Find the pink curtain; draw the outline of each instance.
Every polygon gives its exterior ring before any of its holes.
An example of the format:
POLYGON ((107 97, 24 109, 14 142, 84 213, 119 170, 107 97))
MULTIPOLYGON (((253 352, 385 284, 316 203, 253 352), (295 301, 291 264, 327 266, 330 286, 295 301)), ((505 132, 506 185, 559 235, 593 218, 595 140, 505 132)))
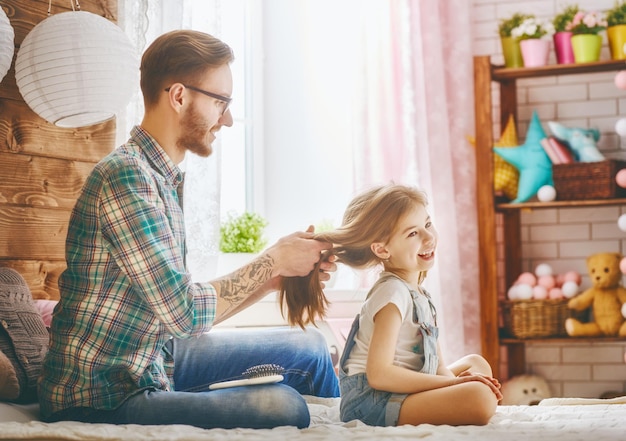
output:
POLYGON ((359 144, 363 149, 356 155, 355 186, 358 190, 376 183, 392 181, 417 185, 428 192, 431 212, 440 235, 436 268, 428 276, 426 286, 436 299, 440 318, 441 341, 447 363, 471 352, 480 352, 477 213, 475 202, 475 182, 474 153, 465 136, 474 132, 473 105, 473 75, 471 41, 470 2, 463 0, 422 1, 418 0, 392 0, 370 3, 376 12, 367 17, 364 37, 366 41, 374 25, 387 30, 388 39, 368 41, 364 74, 367 90, 362 104, 365 131, 359 144))

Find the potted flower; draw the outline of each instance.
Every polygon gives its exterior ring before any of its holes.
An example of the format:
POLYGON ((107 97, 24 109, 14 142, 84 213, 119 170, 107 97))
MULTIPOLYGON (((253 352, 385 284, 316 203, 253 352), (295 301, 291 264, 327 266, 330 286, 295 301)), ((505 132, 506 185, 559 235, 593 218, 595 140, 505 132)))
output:
POLYGON ((511 36, 520 41, 520 47, 525 67, 534 67, 547 65, 550 47, 550 41, 554 32, 554 27, 550 21, 544 20, 540 20, 534 17, 524 19, 517 27, 511 29, 511 36))
POLYGON ((593 62, 599 59, 602 42, 602 37, 597 34, 607 28, 607 22, 604 13, 600 11, 585 11, 579 10, 575 15, 570 24, 566 26, 566 30, 570 30, 573 34, 571 38, 575 61, 578 63, 593 62))
POLYGON ((510 18, 501 20, 499 24, 498 30, 501 41, 502 50, 506 67, 523 67, 523 62, 520 49, 519 42, 511 36, 511 31, 522 23, 524 19, 533 17, 532 15, 519 13, 514 13, 510 18))
POLYGON ((561 13, 557 14, 553 19, 552 22, 555 31, 553 38, 557 63, 562 64, 569 64, 575 62, 573 51, 571 44, 571 37, 573 33, 567 29, 579 9, 578 5, 569 5, 564 8, 561 13))
POLYGON ((255 255, 263 250, 268 242, 264 236, 265 229, 268 224, 267 220, 259 214, 245 211, 241 214, 229 213, 226 220, 221 223, 220 228, 220 236, 219 249, 222 254, 219 256, 218 269, 218 274, 224 274, 240 267, 251 260, 255 255))
POLYGON ((612 59, 626 59, 626 1, 616 1, 613 8, 609 9, 606 13, 607 29, 607 35, 612 59))

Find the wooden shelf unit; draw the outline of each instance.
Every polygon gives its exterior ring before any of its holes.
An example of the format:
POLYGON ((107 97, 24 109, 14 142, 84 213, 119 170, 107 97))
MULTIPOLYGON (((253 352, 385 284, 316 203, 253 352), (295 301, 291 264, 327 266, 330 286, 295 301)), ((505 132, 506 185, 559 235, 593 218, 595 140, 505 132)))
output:
MULTIPOLYGON (((507 348, 508 377, 523 373, 525 362, 525 343, 532 340, 519 340, 501 337, 499 327, 499 304, 497 284, 499 279, 497 259, 496 214, 501 212, 502 220, 504 248, 504 277, 506 286, 510 286, 521 272, 521 253, 520 212, 525 209, 559 208, 626 204, 626 199, 612 199, 579 201, 531 202, 517 204, 496 202, 493 187, 494 176, 492 148, 494 144, 493 125, 492 83, 499 85, 500 126, 505 128, 508 118, 512 114, 517 124, 517 79, 617 71, 626 69, 626 60, 615 60, 581 64, 553 65, 534 68, 506 68, 492 64, 490 56, 474 56, 475 125, 476 177, 477 207, 478 211, 481 325, 482 353, 492 365, 495 376, 500 377, 500 346, 507 348)), ((542 339, 542 341, 564 341, 560 339, 542 339)), ((584 339, 584 341, 600 341, 603 339, 584 339)), ((567 339, 567 341, 576 341, 581 339, 567 339)))

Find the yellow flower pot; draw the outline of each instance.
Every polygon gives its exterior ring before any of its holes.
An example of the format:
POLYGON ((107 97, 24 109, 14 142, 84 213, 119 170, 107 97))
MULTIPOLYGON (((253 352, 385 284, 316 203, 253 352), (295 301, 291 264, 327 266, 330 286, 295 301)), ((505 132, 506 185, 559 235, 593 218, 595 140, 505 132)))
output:
POLYGON ((626 25, 616 25, 607 28, 607 34, 611 56, 612 59, 617 60, 626 59, 626 25))

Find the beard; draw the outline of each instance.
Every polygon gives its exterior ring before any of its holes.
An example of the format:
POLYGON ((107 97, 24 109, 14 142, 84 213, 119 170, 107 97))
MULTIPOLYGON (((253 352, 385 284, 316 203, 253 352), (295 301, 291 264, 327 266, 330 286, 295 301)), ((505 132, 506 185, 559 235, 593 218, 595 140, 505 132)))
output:
POLYGON ((177 141, 177 146, 183 150, 189 151, 201 157, 208 157, 212 152, 212 148, 211 144, 207 142, 207 138, 210 128, 206 120, 202 116, 193 103, 181 121, 182 134, 177 141))

